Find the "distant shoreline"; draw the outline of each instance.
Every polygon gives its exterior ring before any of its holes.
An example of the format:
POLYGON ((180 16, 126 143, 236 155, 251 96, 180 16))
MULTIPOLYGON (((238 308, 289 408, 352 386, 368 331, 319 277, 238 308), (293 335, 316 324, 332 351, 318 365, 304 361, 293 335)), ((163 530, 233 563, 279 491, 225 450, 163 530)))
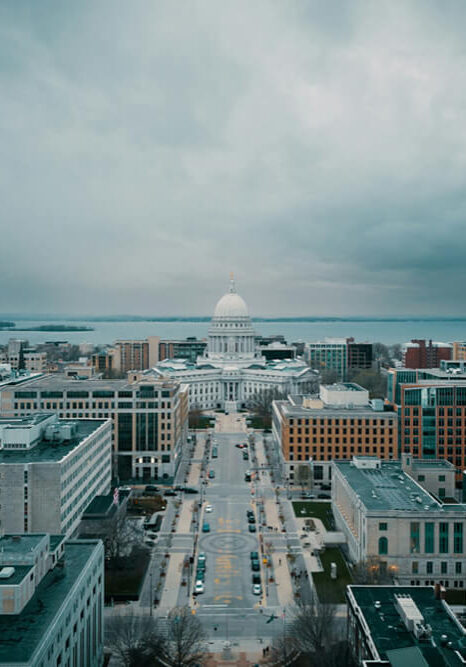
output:
MULTIPOLYGON (((111 323, 126 322, 211 322, 212 316, 160 316, 156 317, 144 316, 130 316, 126 315, 116 316, 77 316, 59 317, 43 315, 24 315, 18 316, 8 315, 8 320, 23 321, 48 321, 53 322, 58 320, 71 322, 78 321, 94 322, 98 323, 107 322, 111 323)), ((338 316, 314 316, 280 317, 250 317, 253 322, 370 322, 448 322, 456 321, 466 323, 466 317, 454 317, 416 316, 406 317, 396 316, 390 317, 350 316, 346 317, 338 316)), ((92 327, 65 325, 50 325, 50 331, 93 331, 92 327)), ((45 324, 38 328, 28 328, 20 329, 13 326, 12 330, 23 331, 47 331, 45 324)), ((10 329, 0 324, 0 330, 10 329)))
POLYGON ((50 325, 41 325, 37 327, 25 328, 17 328, 16 326, 10 327, 0 327, 0 331, 6 332, 5 331, 13 333, 20 332, 49 332, 53 333, 68 332, 77 332, 94 331, 95 329, 91 327, 84 326, 50 325))

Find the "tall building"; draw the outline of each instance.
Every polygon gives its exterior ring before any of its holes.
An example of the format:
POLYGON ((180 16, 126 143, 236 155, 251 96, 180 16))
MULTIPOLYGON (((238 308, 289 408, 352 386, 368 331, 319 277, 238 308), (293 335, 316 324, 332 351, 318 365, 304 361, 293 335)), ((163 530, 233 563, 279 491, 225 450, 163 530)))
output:
POLYGON ((155 365, 159 359, 159 346, 160 338, 156 336, 151 336, 143 340, 119 340, 115 341, 114 346, 119 352, 120 358, 120 371, 124 373, 133 370, 145 370, 155 365))
POLYGON ((402 349, 403 363, 404 368, 420 369, 433 368, 439 368, 441 360, 448 360, 452 359, 453 348, 450 344, 432 341, 414 339, 409 343, 405 343, 402 349))
POLYGON ((176 381, 146 372, 138 372, 130 381, 93 379, 85 380, 66 378, 62 375, 50 375, 18 383, 13 382, 0 385, 0 416, 25 416, 38 411, 55 411, 61 418, 74 420, 97 419, 112 419, 113 427, 114 474, 119 476, 120 480, 169 478, 175 475, 187 437, 189 404, 188 399, 188 388, 176 381))
POLYGON ((160 340, 159 347, 159 360, 162 361, 166 359, 185 359, 192 363, 196 362, 198 357, 204 355, 207 345, 207 340, 199 340, 194 337, 188 337, 183 340, 160 340))
POLYGON ((70 422, 60 422, 55 414, 37 413, 30 416, 0 419, 0 531, 15 533, 58 533, 71 536, 78 526, 83 512, 96 495, 106 493, 110 490, 112 457, 111 442, 111 422, 83 420, 70 422))
POLYGON ((457 481, 461 482, 462 472, 466 464, 466 373, 460 362, 441 361, 441 369, 390 369, 388 373, 388 399, 398 410, 400 421, 400 451, 411 453, 416 457, 428 459, 442 458, 452 463, 457 468, 457 481), (453 362, 461 365, 451 368, 453 362))
POLYGON ((282 463, 290 480, 296 480, 300 476, 298 472, 303 466, 312 467, 314 482, 318 483, 330 481, 332 459, 349 459, 358 454, 366 454, 375 455, 383 459, 396 459, 398 455, 398 433, 397 414, 392 410, 385 410, 382 401, 369 401, 368 391, 354 383, 321 386, 319 395, 311 396, 289 396, 287 400, 273 401, 273 437, 282 457, 282 463))
POLYGON ((13 370, 19 370, 24 368, 24 352, 28 345, 28 341, 24 340, 16 339, 10 339, 8 343, 7 351, 8 359, 8 363, 10 363, 13 370))
POLYGON ((373 362, 373 348, 371 343, 356 343, 353 338, 347 339, 347 371, 355 371, 371 369, 373 362))
POLYGON ((347 589, 347 638, 356 667, 438 667, 442 666, 455 667, 464 667, 466 656, 466 631, 443 598, 439 587, 387 586, 361 586, 349 585, 347 589))
POLYGON ((382 461, 376 457, 354 457, 352 461, 334 461, 332 465, 332 508, 337 528, 345 534, 350 561, 355 563, 366 561, 372 557, 379 559, 380 567, 397 582, 404 585, 431 585, 439 583, 447 588, 464 588, 466 583, 465 560, 466 504, 442 503, 439 497, 427 492, 419 481, 422 471, 435 468, 438 481, 442 476, 445 481, 436 484, 450 485, 454 472, 445 461, 417 461, 408 474, 398 461, 382 461), (412 474, 415 469, 416 480, 412 474))
POLYGON ((189 386, 190 404, 203 409, 224 408, 228 411, 234 411, 243 406, 256 394, 266 390, 273 390, 283 393, 310 391, 315 385, 319 375, 310 369, 303 361, 293 359, 266 361, 256 343, 256 337, 246 304, 236 290, 235 282, 231 280, 229 290, 217 303, 209 329, 207 348, 204 356, 199 356, 196 363, 180 359, 168 359, 157 364, 152 371, 163 377, 175 378, 189 386))
POLYGON ((16 534, 0 536, 0 667, 20 666, 25 667, 74 667, 80 665, 88 667, 102 667, 103 661, 104 591, 104 552, 102 543, 97 540, 80 540, 64 542, 64 535, 20 535, 16 534))
POLYGON ((305 357, 310 367, 317 370, 321 373, 332 371, 336 373, 337 380, 345 381, 347 373, 347 342, 346 338, 331 338, 327 337, 320 341, 308 343, 305 349, 305 357))

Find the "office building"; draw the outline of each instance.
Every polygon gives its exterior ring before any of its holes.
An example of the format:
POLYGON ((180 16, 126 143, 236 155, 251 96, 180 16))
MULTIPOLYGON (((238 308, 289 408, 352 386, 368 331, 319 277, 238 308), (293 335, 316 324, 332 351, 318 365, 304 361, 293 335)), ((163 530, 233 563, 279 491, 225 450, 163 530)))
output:
POLYGON ((357 563, 374 557, 379 559, 381 568, 397 583, 405 585, 431 585, 439 583, 447 588, 465 588, 465 547, 466 505, 454 502, 443 503, 438 495, 431 494, 421 485, 420 478, 424 469, 436 477, 440 488, 453 473, 450 467, 443 461, 417 461, 415 467, 410 469, 410 456, 405 461, 412 474, 407 473, 399 461, 383 461, 377 457, 355 456, 352 461, 333 461, 332 466, 332 508, 337 528, 345 534, 350 561, 357 563))
POLYGON ((283 394, 310 391, 316 384, 319 375, 310 369, 303 361, 292 359, 267 361, 261 354, 261 350, 256 343, 256 338, 246 303, 237 292, 235 284, 232 278, 229 291, 217 303, 209 329, 207 346, 204 356, 200 356, 195 363, 182 359, 169 359, 159 362, 152 370, 161 377, 171 377, 187 384, 189 388, 190 404, 201 409, 210 409, 223 408, 230 412, 245 406, 254 395, 266 390, 272 390, 283 394))
POLYGON ((334 372, 338 380, 345 381, 347 374, 347 338, 331 338, 327 337, 320 341, 308 343, 305 349, 305 358, 310 367, 317 370, 322 373, 334 372))
POLYGON ((101 667, 103 663, 104 552, 102 543, 97 540, 64 541, 64 536, 43 534, 23 535, 16 534, 0 536, 0 667, 10 667, 17 665, 23 667, 74 667, 80 665, 88 667, 101 667))
POLYGON ((297 480, 296 471, 303 466, 312 466, 314 483, 328 482, 331 474, 331 460, 336 459, 349 459, 358 454, 366 454, 375 455, 387 460, 398 458, 398 434, 397 413, 390 409, 386 410, 381 400, 369 401, 368 391, 354 383, 340 383, 321 387, 319 395, 312 396, 289 396, 287 400, 273 401, 273 438, 281 455, 283 468, 290 480, 297 480))
POLYGON ((60 421, 55 414, 37 413, 30 416, 0 419, 0 531, 15 533, 34 533, 39 532, 60 533, 70 537, 78 526, 83 512, 96 495, 108 492, 110 488, 112 455, 111 446, 111 422, 90 420, 60 421))
POLYGON ((348 372, 371 369, 373 362, 373 348, 371 343, 358 343, 354 341, 354 337, 347 339, 347 370, 348 372))
POLYGON ((204 355, 207 345, 207 340, 199 340, 194 337, 188 337, 183 340, 160 340, 159 347, 159 360, 162 361, 168 359, 185 359, 192 363, 196 362, 197 358, 204 355))
POLYGON ((388 400, 397 408, 399 415, 401 451, 410 453, 418 458, 433 459, 441 458, 449 461, 457 468, 457 482, 461 480, 462 472, 466 465, 466 374, 462 362, 443 361, 440 369, 391 369, 388 373, 388 400), (452 363, 459 365, 452 367, 452 363))
POLYGON ((45 372, 47 369, 47 353, 33 348, 26 348, 24 351, 24 367, 26 371, 31 372, 45 372))
POLYGON ((347 589, 347 639, 356 665, 362 667, 464 667, 466 660, 466 631, 445 601, 439 588, 402 586, 363 586, 349 585, 347 589))
POLYGON ((134 479, 152 479, 173 477, 179 464, 187 437, 189 404, 187 387, 173 380, 161 378, 149 372, 138 372, 129 380, 109 380, 95 379, 83 380, 66 378, 62 375, 50 375, 21 383, 5 383, 0 386, 0 416, 25 416, 36 411, 53 411, 66 420, 113 419, 114 475, 119 477, 120 481, 134 479))
POLYGON ((403 367, 414 369, 439 368, 441 360, 452 360, 453 346, 449 344, 430 340, 430 341, 414 339, 409 343, 405 343, 402 348, 403 362, 403 367))

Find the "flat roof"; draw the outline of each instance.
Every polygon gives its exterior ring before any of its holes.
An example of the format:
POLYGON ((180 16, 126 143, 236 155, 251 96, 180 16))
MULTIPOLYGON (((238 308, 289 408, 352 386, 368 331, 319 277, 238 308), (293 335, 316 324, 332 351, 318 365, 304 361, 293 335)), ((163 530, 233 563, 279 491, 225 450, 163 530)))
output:
POLYGON ((290 396, 291 402, 288 400, 275 401, 283 415, 294 418, 325 417, 335 417, 390 419, 392 419, 397 416, 394 410, 375 410, 369 405, 348 407, 343 405, 339 406, 331 405, 324 405, 318 408, 306 408, 302 406, 303 398, 308 398, 316 400, 321 400, 318 394, 306 396, 298 395, 290 396))
POLYGON ((7 534, 0 538, 0 563, 2 554, 3 555, 7 556, 9 561, 16 554, 23 554, 32 552, 42 540, 46 537, 46 533, 28 533, 24 534, 7 534))
POLYGON ((399 462, 382 462, 380 468, 357 468, 352 461, 336 461, 334 463, 345 478, 349 485, 358 496, 368 510, 379 510, 384 511, 388 510, 409 511, 426 511, 425 508, 436 510, 441 510, 443 506, 409 476, 403 472, 399 462))
MULTIPOLYGON (((441 646, 441 638, 444 634, 456 650, 466 657, 466 634, 460 623, 450 614, 448 606, 441 600, 436 600, 433 587, 389 586, 359 586, 349 585, 348 592, 352 594, 368 625, 373 642, 382 660, 388 660, 393 649, 417 648, 428 665, 434 667, 464 665, 453 649, 441 646), (419 641, 412 632, 408 631, 396 607, 395 595, 410 595, 423 617, 425 625, 430 625, 432 629, 432 641, 419 641)), ((414 652, 409 652, 416 658, 416 662, 396 662, 393 664, 422 664, 414 652)))
POLYGON ((20 614, 16 615, 0 615, 0 663, 28 663, 37 649, 47 630, 55 619, 76 581, 99 544, 99 540, 79 540, 79 541, 65 543, 64 567, 55 568, 46 574, 38 586, 32 598, 20 614))
POLYGON ((0 572, 3 567, 13 567, 14 571, 13 575, 5 579, 0 579, 0 590, 2 586, 9 586, 16 585, 20 584, 23 580, 33 568, 33 564, 23 565, 17 565, 13 563, 9 563, 5 566, 0 565, 0 572))
MULTIPOLYGON (((159 378, 149 369, 142 372, 141 381, 130 383, 125 379, 103 379, 98 375, 92 378, 70 378, 61 373, 53 374, 41 375, 34 379, 29 378, 18 390, 55 391, 107 391, 136 390, 143 386, 145 382, 150 381, 161 385, 161 388, 170 388, 174 386, 174 381, 159 378)), ((8 382, 1 385, 1 388, 13 388, 12 383, 8 382)))
MULTIPOLYGON (((78 447, 80 443, 98 429, 106 420, 86 420, 80 419, 72 422, 77 425, 77 431, 76 436, 69 441, 63 442, 55 442, 42 439, 33 447, 29 449, 0 449, 0 464, 35 463, 52 462, 56 462, 61 460, 71 452, 78 447)), ((69 423, 71 420, 59 420, 58 424, 62 424, 69 423)))

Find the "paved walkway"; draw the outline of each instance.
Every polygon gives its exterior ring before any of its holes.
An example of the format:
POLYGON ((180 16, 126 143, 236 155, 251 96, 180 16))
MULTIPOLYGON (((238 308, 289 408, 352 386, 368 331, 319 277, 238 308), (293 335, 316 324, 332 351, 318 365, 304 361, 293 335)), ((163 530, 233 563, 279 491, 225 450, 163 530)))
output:
POLYGON ((189 533, 191 528, 191 524, 193 511, 193 506, 196 501, 195 500, 189 501, 185 500, 182 504, 181 508, 181 512, 176 528, 176 533, 189 533))
POLYGON ((220 413, 216 413, 216 418, 215 431, 221 433, 247 433, 248 429, 244 415, 236 413, 232 413, 227 415, 220 413))
POLYGON ((160 604, 160 608, 169 610, 177 606, 179 588, 181 584, 182 574, 182 570, 185 554, 181 553, 171 553, 169 561, 169 565, 165 579, 165 584, 160 604))

